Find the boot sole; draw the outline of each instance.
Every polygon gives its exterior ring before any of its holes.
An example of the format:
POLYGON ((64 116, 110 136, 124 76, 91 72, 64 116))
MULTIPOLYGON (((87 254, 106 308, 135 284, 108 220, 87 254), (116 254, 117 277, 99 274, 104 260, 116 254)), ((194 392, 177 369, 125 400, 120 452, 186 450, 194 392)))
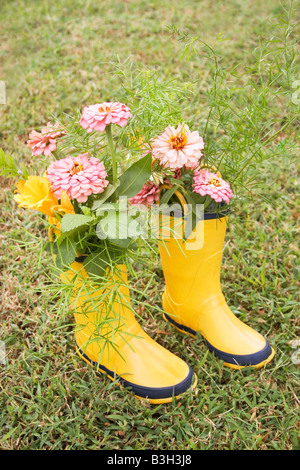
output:
MULTIPOLYGON (((137 386, 116 375, 105 367, 88 358, 88 356, 81 350, 76 343, 76 352, 80 358, 84 360, 87 364, 95 368, 97 372, 101 375, 107 376, 113 382, 119 379, 119 382, 116 382, 118 386, 123 385, 130 388, 134 391, 134 387, 139 387, 144 388, 141 386, 137 386)), ((193 372, 193 376, 190 381, 193 381, 189 387, 180 394, 164 398, 151 398, 140 396, 135 393, 135 397, 141 400, 145 400, 151 404, 161 404, 173 402, 173 398, 177 399, 181 398, 184 393, 195 388, 198 381, 197 376, 193 372)), ((190 375, 186 378, 183 382, 185 382, 190 375)), ((190 367, 190 372, 191 374, 192 370, 190 367)))
MULTIPOLYGON (((230 363, 223 360, 223 361, 223 365, 229 368, 239 370, 248 367, 252 367, 256 369, 260 369, 270 362, 271 362, 275 355, 275 350, 269 345, 271 350, 271 354, 264 360, 257 364, 242 365, 230 363)), ((163 319, 174 327, 180 332, 184 334, 188 335, 196 339, 197 332, 196 332, 190 328, 180 324, 171 319, 165 314, 163 314, 163 319)), ((209 350, 213 353, 215 348, 202 336, 209 350)), ((215 355, 218 359, 222 360, 216 354, 215 355)))

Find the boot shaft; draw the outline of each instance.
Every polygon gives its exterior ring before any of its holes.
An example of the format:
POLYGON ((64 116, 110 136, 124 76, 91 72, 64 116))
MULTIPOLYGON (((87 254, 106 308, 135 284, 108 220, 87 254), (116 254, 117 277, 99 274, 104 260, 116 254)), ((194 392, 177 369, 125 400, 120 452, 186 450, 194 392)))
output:
POLYGON ((171 227, 171 236, 165 236, 168 232, 163 233, 163 237, 159 244, 159 248, 166 285, 166 292, 171 292, 173 301, 180 304, 184 303, 198 291, 198 302, 200 291, 207 297, 221 294, 220 275, 223 249, 227 223, 227 217, 221 218, 208 219, 199 221, 193 232, 185 242, 182 238, 184 220, 179 218, 174 221, 170 220, 169 223, 171 227))
POLYGON ((75 317, 76 329, 75 335, 77 343, 81 345, 92 341, 97 338, 98 347, 103 350, 106 345, 113 345, 119 348, 124 342, 123 333, 135 334, 139 328, 137 323, 131 306, 127 276, 127 268, 123 265, 118 265, 114 272, 108 271, 101 287, 96 285, 89 277, 84 268, 82 263, 75 261, 67 272, 61 275, 61 280, 71 288, 70 300, 70 306, 75 317))

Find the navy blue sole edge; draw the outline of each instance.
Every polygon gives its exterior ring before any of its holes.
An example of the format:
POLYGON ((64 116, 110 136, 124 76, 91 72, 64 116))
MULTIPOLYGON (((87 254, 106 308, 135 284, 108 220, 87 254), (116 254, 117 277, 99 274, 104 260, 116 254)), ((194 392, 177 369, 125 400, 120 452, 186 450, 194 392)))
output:
POLYGON ((77 350, 81 356, 85 358, 90 364, 96 368, 99 373, 103 372, 109 376, 113 380, 117 380, 124 386, 131 389, 138 397, 143 398, 156 400, 161 399, 166 399, 178 396, 188 390, 193 384, 194 373, 190 366, 187 364, 189 371, 187 377, 181 382, 171 387, 163 387, 159 388, 153 387, 146 387, 135 384, 117 375, 112 371, 100 364, 90 359, 81 349, 75 341, 77 350))
POLYGON ((182 325, 178 323, 172 318, 167 314, 165 312, 164 315, 167 321, 174 325, 174 326, 187 333, 193 336, 196 336, 198 332, 184 325, 182 325))
MULTIPOLYGON (((229 215, 230 211, 228 210, 224 211, 216 212, 205 212, 203 215, 203 219, 198 219, 201 220, 207 220, 220 219, 229 215)), ((186 216, 180 211, 175 211, 177 210, 173 211, 171 217, 186 219, 186 216)), ((162 215, 169 215, 169 213, 164 214, 163 212, 162 215)))
MULTIPOLYGON (((229 353, 224 352, 216 348, 205 339, 202 334, 202 336, 210 352, 214 353, 216 357, 222 360, 227 363, 237 366, 245 367, 250 366, 255 366, 261 363, 267 359, 272 353, 272 349, 269 343, 265 337, 266 344, 264 348, 256 353, 251 354, 247 355, 233 355, 229 353)), ((193 336, 197 336, 197 331, 185 326, 178 323, 168 315, 165 313, 164 315, 167 321, 168 321, 179 329, 193 336)))

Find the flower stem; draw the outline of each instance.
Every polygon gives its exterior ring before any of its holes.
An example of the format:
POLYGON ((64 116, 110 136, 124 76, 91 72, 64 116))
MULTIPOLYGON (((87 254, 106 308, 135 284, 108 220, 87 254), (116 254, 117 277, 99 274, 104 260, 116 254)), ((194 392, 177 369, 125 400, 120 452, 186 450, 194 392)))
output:
POLYGON ((117 177, 117 164, 116 159, 113 142, 112 134, 111 129, 111 125, 107 125, 106 128, 106 133, 109 147, 111 156, 112 164, 113 180, 113 184, 116 184, 118 178, 117 177))

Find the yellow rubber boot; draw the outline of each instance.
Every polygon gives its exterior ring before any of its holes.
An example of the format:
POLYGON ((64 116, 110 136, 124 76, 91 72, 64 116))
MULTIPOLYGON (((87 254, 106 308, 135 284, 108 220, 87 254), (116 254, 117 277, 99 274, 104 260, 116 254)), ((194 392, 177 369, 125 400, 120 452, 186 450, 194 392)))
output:
POLYGON ((235 369, 251 365, 258 368, 271 361, 275 353, 266 339, 260 334, 238 319, 229 308, 222 293, 220 282, 220 274, 223 248, 227 222, 227 217, 215 214, 205 214, 206 220, 200 220, 194 230, 184 243, 182 236, 184 223, 182 218, 163 216, 163 227, 171 226, 172 230, 162 232, 162 239, 159 244, 162 266, 166 284, 163 296, 163 307, 166 313, 164 317, 178 329, 193 336, 198 332, 203 336, 209 349, 219 358, 224 361, 224 365, 235 369))
POLYGON ((138 398, 146 398, 151 403, 164 403, 172 401, 173 397, 177 397, 190 388, 196 386, 197 380, 190 366, 182 360, 161 346, 146 334, 136 320, 130 304, 129 288, 127 282, 127 271, 125 265, 119 265, 114 273, 107 274, 107 281, 101 289, 90 282, 81 262, 75 261, 68 272, 61 276, 64 283, 72 285, 72 298, 71 302, 74 313, 76 324, 75 338, 77 347, 77 353, 88 363, 94 366, 98 371, 106 374, 111 380, 118 379, 126 387, 130 387, 138 398))

